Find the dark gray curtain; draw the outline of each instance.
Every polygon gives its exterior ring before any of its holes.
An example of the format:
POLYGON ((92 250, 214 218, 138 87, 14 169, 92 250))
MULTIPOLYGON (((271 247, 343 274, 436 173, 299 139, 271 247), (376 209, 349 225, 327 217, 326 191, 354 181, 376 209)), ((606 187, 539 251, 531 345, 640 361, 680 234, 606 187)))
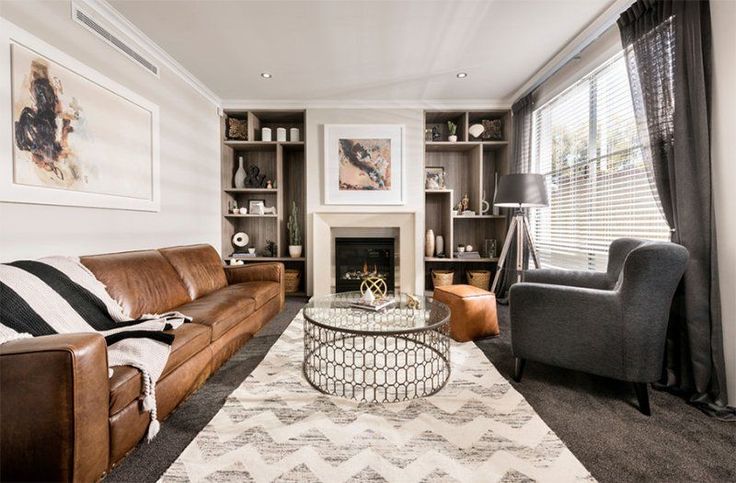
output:
POLYGON ((668 333, 666 370, 661 383, 669 389, 689 396, 691 402, 710 414, 726 419, 736 419, 736 410, 726 407, 727 400, 719 294, 714 211, 712 197, 710 143, 711 61, 711 36, 709 3, 705 1, 670 0, 639 0, 620 16, 618 23, 626 53, 633 101, 642 140, 650 148, 644 150, 651 182, 660 199, 664 216, 672 229, 672 240, 686 247, 690 254, 688 267, 673 302, 668 333))
MULTIPOLYGON (((510 173, 524 173, 531 171, 531 154, 532 116, 534 108, 535 93, 533 92, 516 101, 512 106, 512 135, 510 167, 510 173)), ((515 244, 512 243, 506 259, 504 268, 496 290, 496 298, 501 303, 508 303, 508 289, 517 278, 516 263, 516 253, 515 244)), ((513 211, 505 208, 507 221, 506 226, 510 226, 513 211)), ((525 253, 524 268, 528 268, 528 253, 525 253)))

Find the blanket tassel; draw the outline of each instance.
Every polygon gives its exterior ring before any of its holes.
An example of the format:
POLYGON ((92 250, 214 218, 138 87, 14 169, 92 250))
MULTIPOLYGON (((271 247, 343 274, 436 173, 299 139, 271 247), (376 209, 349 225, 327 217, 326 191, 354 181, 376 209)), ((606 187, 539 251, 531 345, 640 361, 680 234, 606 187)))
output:
POLYGON ((160 428, 160 423, 157 419, 157 411, 155 393, 155 385, 151 379, 150 374, 143 372, 144 394, 142 405, 143 410, 150 412, 150 421, 147 433, 147 442, 151 442, 159 432, 160 428))

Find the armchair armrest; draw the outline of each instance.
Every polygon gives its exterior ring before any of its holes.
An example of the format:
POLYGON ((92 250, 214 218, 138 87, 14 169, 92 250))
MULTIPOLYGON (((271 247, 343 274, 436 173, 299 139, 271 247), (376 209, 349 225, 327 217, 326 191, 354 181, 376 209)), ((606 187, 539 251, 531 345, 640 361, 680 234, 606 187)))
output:
POLYGON ((614 291, 527 282, 513 285, 510 292, 510 308, 512 351, 516 357, 528 359, 605 376, 621 378, 623 371, 622 311, 619 295, 614 291))
POLYGON ((523 277, 523 282, 562 285, 598 289, 605 290, 610 288, 610 283, 606 272, 548 269, 525 270, 523 277))
POLYGON ((284 278, 285 268, 283 263, 272 263, 257 263, 233 266, 227 266, 225 270, 228 283, 229 285, 246 282, 269 281, 279 283, 280 289, 281 306, 283 307, 285 300, 285 285, 284 278))
POLYGON ((109 384, 107 360, 107 349, 104 338, 98 334, 60 334, 11 341, 0 346, 0 462, 0 478, 4 481, 26 480, 41 481, 96 481, 106 472, 109 459, 109 384))

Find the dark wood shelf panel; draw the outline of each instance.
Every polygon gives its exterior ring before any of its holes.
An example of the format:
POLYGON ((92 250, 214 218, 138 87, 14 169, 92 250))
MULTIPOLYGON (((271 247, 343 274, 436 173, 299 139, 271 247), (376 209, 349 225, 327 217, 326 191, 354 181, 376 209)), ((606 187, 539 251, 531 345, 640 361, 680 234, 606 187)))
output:
POLYGON ((499 258, 478 258, 474 259, 462 258, 451 258, 443 257, 445 258, 435 257, 425 257, 425 262, 430 263, 484 263, 497 262, 499 258))
POLYGON ((277 188, 225 188, 224 191, 228 193, 275 193, 279 192, 277 188))

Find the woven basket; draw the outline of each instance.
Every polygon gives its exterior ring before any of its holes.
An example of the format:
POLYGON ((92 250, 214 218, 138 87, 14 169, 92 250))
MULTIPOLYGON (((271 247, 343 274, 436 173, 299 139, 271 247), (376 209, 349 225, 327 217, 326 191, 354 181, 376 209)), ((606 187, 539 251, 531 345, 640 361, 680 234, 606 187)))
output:
POLYGON ((301 275, 301 271, 294 269, 285 269, 285 293, 294 293, 298 291, 300 282, 301 275))
POLYGON ((485 290, 489 290, 489 285, 491 276, 491 272, 486 270, 468 270, 467 273, 468 284, 485 290))
POLYGON ((432 282, 434 287, 444 286, 453 284, 454 271, 448 270, 432 270, 432 282))

